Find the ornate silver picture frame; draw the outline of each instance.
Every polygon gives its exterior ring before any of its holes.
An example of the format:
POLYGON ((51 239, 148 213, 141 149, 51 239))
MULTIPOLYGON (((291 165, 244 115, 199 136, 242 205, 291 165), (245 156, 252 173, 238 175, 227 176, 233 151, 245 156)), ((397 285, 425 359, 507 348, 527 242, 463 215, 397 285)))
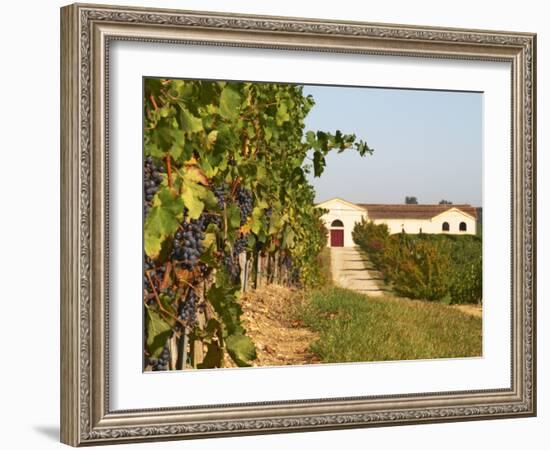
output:
POLYGON ((536 36, 530 33, 440 28, 278 17, 75 4, 61 8, 61 423, 61 441, 73 446, 145 441, 288 432, 534 416, 536 412, 536 156, 536 36), (109 68, 110 46, 116 41, 154 42, 161 44, 207 45, 246 48, 393 56, 471 61, 508 62, 511 68, 511 147, 502 157, 511 157, 511 300, 511 323, 510 386, 505 388, 347 397, 342 398, 271 401, 115 411, 110 405, 109 366, 109 233, 109 68))

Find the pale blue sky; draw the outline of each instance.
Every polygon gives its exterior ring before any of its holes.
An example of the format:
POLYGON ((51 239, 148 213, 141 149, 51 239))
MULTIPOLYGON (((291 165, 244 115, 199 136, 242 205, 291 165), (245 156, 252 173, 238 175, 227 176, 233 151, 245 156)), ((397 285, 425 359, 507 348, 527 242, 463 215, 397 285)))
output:
POLYGON ((332 153, 327 158, 327 165, 322 176, 311 180, 317 192, 317 201, 323 201, 333 197, 340 197, 353 202, 366 203, 403 203, 406 195, 417 196, 419 203, 438 203, 441 199, 478 206, 482 204, 482 104, 483 98, 482 93, 318 86, 305 86, 304 93, 313 95, 316 103, 306 119, 306 130, 334 131, 338 129, 345 133, 355 133, 357 137, 365 140, 375 150, 372 156, 359 157, 356 152, 332 153))

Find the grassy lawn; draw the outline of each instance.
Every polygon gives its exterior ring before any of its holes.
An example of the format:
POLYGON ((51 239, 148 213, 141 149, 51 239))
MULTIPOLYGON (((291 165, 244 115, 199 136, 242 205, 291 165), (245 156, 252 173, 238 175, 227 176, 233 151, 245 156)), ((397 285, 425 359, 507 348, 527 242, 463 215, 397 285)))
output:
POLYGON ((370 297, 345 289, 334 287, 326 287, 309 292, 309 298, 298 313, 305 325, 320 333, 320 338, 311 345, 311 351, 317 354, 323 361, 328 363, 347 362, 424 359, 481 356, 482 348, 482 323, 480 318, 470 316, 443 304, 424 301, 416 301, 386 297, 370 297))
POLYGON ((324 288, 332 285, 331 264, 331 259, 330 248, 325 247, 318 256, 318 262, 320 269, 318 286, 324 288))

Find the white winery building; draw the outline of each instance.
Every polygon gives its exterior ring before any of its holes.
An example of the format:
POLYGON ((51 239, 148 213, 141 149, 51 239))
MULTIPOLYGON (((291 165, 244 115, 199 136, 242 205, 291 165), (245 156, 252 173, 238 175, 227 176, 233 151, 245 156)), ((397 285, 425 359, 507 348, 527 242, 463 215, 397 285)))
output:
POLYGON ((321 217, 329 233, 328 245, 332 247, 351 247, 355 245, 352 239, 352 231, 356 222, 360 222, 362 218, 372 221, 377 224, 386 224, 391 234, 403 232, 411 234, 423 233, 436 234, 476 234, 476 208, 465 204, 458 205, 448 204, 423 205, 419 204, 356 204, 339 198, 335 198, 316 205, 329 211, 321 217))

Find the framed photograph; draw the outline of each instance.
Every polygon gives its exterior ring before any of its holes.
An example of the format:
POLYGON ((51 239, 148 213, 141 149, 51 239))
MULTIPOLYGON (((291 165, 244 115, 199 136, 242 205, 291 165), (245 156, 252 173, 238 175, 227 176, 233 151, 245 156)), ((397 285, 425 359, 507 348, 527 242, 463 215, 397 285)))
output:
POLYGON ((61 441, 72 446, 531 416, 536 414, 535 264, 536 36, 531 33, 457 29, 76 4, 61 8, 61 236, 61 441))

